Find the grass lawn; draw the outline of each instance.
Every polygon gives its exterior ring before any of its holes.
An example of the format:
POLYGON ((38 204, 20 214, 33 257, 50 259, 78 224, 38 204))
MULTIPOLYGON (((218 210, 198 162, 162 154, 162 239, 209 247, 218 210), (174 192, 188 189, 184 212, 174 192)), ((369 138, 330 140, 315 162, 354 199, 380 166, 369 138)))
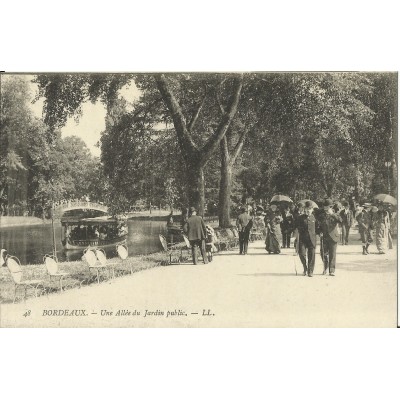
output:
MULTIPOLYGON (((129 257, 123 261, 116 257, 108 259, 110 263, 116 263, 115 273, 117 277, 130 274, 131 266, 133 273, 163 265, 165 265, 166 255, 162 253, 155 253, 150 255, 129 257)), ((72 262, 59 262, 59 271, 70 274, 63 279, 63 286, 64 290, 83 285, 97 285, 97 279, 93 269, 89 274, 89 269, 85 261, 76 261, 72 262)), ((33 265, 22 265, 23 275, 23 280, 43 280, 43 283, 38 286, 38 294, 51 293, 59 292, 59 280, 54 278, 50 281, 44 264, 37 264, 33 265)), ((14 295, 14 285, 9 271, 7 267, 0 267, 0 303, 9 303, 13 301, 14 295)), ((20 301, 24 295, 24 290, 22 286, 17 289, 17 301, 20 301)), ((28 289, 27 296, 34 296, 34 289, 28 289)), ((108 275, 105 270, 101 275, 101 279, 107 279, 108 275)))

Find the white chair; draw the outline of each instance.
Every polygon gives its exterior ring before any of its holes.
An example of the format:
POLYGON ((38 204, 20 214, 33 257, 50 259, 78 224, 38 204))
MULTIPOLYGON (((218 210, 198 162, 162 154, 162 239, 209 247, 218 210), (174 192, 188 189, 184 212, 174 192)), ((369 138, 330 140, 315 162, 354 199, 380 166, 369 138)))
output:
POLYGON ((176 243, 169 245, 168 244, 166 239, 164 235, 159 234, 159 238, 165 254, 166 256, 166 260, 164 263, 167 265, 172 264, 173 261, 179 264, 180 264, 180 260, 182 255, 182 248, 178 247, 176 243))
POLYGON ((112 277, 114 280, 115 276, 115 269, 117 265, 115 262, 109 262, 106 257, 106 254, 104 250, 100 248, 96 248, 95 251, 96 256, 98 261, 99 261, 102 268, 107 268, 109 272, 109 276, 110 276, 112 272, 112 277))
MULTIPOLYGON (((127 263, 126 261, 128 258, 128 249, 126 245, 120 244, 116 246, 116 250, 119 258, 120 258, 121 262, 121 266, 125 267, 127 263)), ((133 274, 133 267, 132 262, 129 266, 130 273, 133 274)))
POLYGON ((181 258, 182 260, 191 261, 192 257, 191 249, 191 245, 189 240, 187 236, 186 235, 182 235, 184 240, 185 246, 187 248, 182 248, 181 251, 181 258), (183 252, 185 249, 187 253, 186 257, 183 256, 183 252))
POLYGON ((96 249, 92 248, 87 248, 86 250, 85 248, 82 258, 82 260, 86 261, 87 264, 89 269, 89 273, 90 275, 92 269, 96 270, 97 279, 98 285, 100 282, 100 270, 102 271, 106 270, 109 272, 108 266, 107 265, 103 265, 99 262, 97 257, 96 254, 96 249))
POLYGON ((18 258, 14 256, 10 256, 6 255, 6 251, 3 249, 1 252, 1 257, 6 265, 11 275, 14 285, 14 295, 13 304, 16 299, 17 291, 18 287, 24 287, 24 300, 26 299, 28 287, 34 289, 34 294, 36 298, 37 295, 38 286, 42 284, 44 280, 38 279, 23 279, 23 273, 20 262, 18 258))
POLYGON ((62 285, 64 276, 65 277, 70 276, 70 274, 66 272, 60 272, 57 260, 54 256, 46 254, 43 259, 44 263, 46 267, 47 273, 49 276, 50 283, 52 279, 52 277, 58 278, 59 280, 60 292, 64 291, 63 290, 63 285, 62 285))

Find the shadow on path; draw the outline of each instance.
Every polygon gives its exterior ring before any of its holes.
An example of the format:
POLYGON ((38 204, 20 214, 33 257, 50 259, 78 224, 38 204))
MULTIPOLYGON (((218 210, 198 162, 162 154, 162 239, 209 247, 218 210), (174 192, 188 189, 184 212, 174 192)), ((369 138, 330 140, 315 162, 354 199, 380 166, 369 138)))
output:
POLYGON ((374 273, 391 272, 395 272, 397 265, 396 260, 374 258, 368 259, 366 256, 364 259, 360 260, 342 262, 338 261, 336 268, 338 269, 357 272, 374 273))
POLYGON ((292 272, 288 273, 276 273, 270 272, 272 273, 263 273, 245 274, 237 274, 237 276, 251 276, 255 277, 272 276, 285 276, 283 277, 303 276, 302 273, 297 275, 296 274, 292 272))
POLYGON ((256 253, 250 252, 252 253, 249 253, 245 256, 241 255, 238 253, 230 253, 218 254, 214 255, 214 257, 227 256, 237 256, 244 257, 244 259, 252 258, 250 257, 252 256, 258 256, 262 255, 267 256, 292 256, 295 254, 291 253, 282 253, 276 254, 272 253, 270 254, 267 252, 256 253))

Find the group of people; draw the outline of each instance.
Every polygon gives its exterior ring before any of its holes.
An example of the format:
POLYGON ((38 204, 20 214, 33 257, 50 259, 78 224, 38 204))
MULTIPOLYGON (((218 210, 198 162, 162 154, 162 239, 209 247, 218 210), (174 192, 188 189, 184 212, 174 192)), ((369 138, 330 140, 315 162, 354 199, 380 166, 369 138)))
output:
POLYGON ((376 244, 379 254, 385 254, 386 250, 393 248, 391 225, 392 217, 391 208, 387 209, 383 203, 379 203, 377 207, 366 204, 363 206, 362 210, 357 213, 356 218, 360 232, 364 256, 369 254, 368 248, 373 241, 372 233, 375 233, 376 244))
MULTIPOLYGON (((265 243, 265 249, 270 253, 279 254, 282 248, 290 248, 292 233, 295 237, 294 243, 303 267, 303 274, 312 277, 314 272, 317 235, 320 235, 320 250, 324 265, 324 274, 335 275, 337 243, 341 241, 343 245, 348 245, 350 229, 356 219, 361 237, 364 255, 369 255, 368 246, 373 242, 372 233, 375 229, 376 243, 379 254, 384 254, 386 250, 392 246, 390 230, 390 214, 383 203, 378 204, 378 207, 373 207, 368 203, 363 205, 362 209, 355 217, 347 201, 343 202, 343 207, 339 209, 337 205, 330 199, 326 199, 323 203, 321 208, 317 208, 315 203, 310 200, 292 207, 286 206, 281 211, 276 204, 271 204, 265 214, 264 221, 266 234, 265 243), (282 233, 282 246, 278 239, 282 233)), ((246 254, 251 230, 258 219, 257 225, 261 216, 251 217, 247 208, 243 206, 236 222, 240 237, 240 254, 246 254)))
POLYGON ((73 241, 84 240, 91 240, 98 239, 102 240, 113 239, 117 237, 121 237, 127 234, 127 228, 125 224, 112 225, 108 226, 104 226, 90 225, 86 226, 82 224, 79 224, 73 228, 67 225, 66 228, 66 235, 69 239, 73 241))
MULTIPOLYGON (((275 204, 271 204, 265 213, 261 211, 252 216, 248 207, 242 207, 235 223, 239 233, 239 252, 242 256, 247 254, 250 235, 254 228, 265 230, 265 248, 269 254, 279 254, 282 248, 290 248, 292 234, 295 238, 294 245, 303 267, 303 274, 312 277, 314 272, 317 237, 320 236, 320 253, 324 263, 324 274, 335 275, 337 245, 340 241, 344 245, 348 245, 350 229, 357 220, 362 243, 362 254, 369 255, 368 247, 373 242, 372 234, 375 230, 376 243, 379 254, 384 254, 387 248, 391 248, 392 244, 390 229, 390 213, 381 202, 376 208, 367 202, 355 215, 348 202, 344 201, 341 209, 330 199, 325 199, 320 208, 314 202, 310 201, 280 208, 275 204), (282 246, 279 240, 282 233, 282 246)), ((206 242, 210 235, 210 227, 206 226, 202 218, 198 216, 195 208, 190 207, 190 217, 184 218, 183 231, 188 237, 192 248, 193 262, 197 264, 197 254, 196 247, 200 248, 204 263, 208 264, 208 258, 206 252, 206 242)))

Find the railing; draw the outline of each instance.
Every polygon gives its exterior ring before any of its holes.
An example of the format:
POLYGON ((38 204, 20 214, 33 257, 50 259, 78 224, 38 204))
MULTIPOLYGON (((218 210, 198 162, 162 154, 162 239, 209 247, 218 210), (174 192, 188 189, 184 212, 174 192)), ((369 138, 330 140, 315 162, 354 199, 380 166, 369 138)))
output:
POLYGON ((95 239, 91 240, 70 240, 69 242, 71 245, 84 247, 93 246, 98 246, 100 245, 100 241, 98 239, 95 239))
POLYGON ((95 210, 102 211, 106 213, 108 212, 108 207, 104 205, 88 201, 67 201, 65 202, 54 206, 54 210, 55 214, 60 215, 67 211, 68 211, 76 209, 90 209, 95 210))
POLYGON ((71 245, 76 246, 85 247, 90 246, 94 247, 117 243, 126 239, 126 235, 122 235, 122 236, 109 239, 97 239, 99 238, 91 239, 76 239, 78 240, 69 239, 68 243, 71 245))
POLYGON ((217 222, 219 221, 219 217, 217 216, 204 216, 204 218, 203 218, 205 222, 217 222))

